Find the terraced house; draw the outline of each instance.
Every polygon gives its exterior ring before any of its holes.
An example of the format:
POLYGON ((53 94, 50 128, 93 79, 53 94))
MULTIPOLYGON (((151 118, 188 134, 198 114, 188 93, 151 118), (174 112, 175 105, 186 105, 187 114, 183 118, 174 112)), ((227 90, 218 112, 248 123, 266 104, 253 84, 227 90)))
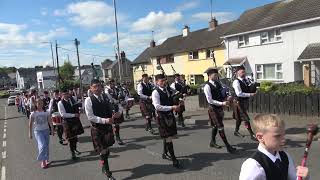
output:
POLYGON ((202 84, 207 78, 205 71, 210 67, 222 67, 225 60, 224 52, 225 50, 225 45, 221 36, 226 33, 232 22, 221 24, 219 26, 217 19, 212 19, 209 23, 209 27, 191 32, 188 26, 184 27, 181 34, 177 36, 171 37, 166 40, 160 45, 156 46, 153 40, 149 47, 142 52, 133 62, 133 67, 134 79, 136 83, 140 79, 143 72, 153 75, 161 73, 159 65, 161 65, 168 77, 172 78, 175 72, 186 75, 184 76, 188 84, 202 84))
POLYGON ((304 80, 306 85, 320 85, 319 80, 320 60, 320 0, 282 0, 246 11, 234 22, 228 32, 223 36, 226 48, 226 57, 229 61, 243 59, 248 62, 248 67, 258 81, 262 81, 267 80, 277 82, 284 82, 284 83, 304 80))

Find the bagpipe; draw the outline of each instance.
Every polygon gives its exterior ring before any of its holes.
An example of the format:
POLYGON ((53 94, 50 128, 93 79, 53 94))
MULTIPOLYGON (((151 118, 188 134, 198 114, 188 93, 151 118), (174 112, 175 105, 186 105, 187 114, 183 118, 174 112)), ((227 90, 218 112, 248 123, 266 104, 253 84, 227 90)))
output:
MULTIPOLYGON (((304 167, 306 166, 306 162, 308 157, 309 151, 309 150, 311 147, 311 145, 313 141, 313 137, 318 133, 319 129, 319 127, 318 126, 314 124, 310 124, 307 129, 307 136, 306 147, 304 153, 303 158, 300 165, 304 167)), ((302 180, 302 177, 298 177, 299 180, 302 180)))

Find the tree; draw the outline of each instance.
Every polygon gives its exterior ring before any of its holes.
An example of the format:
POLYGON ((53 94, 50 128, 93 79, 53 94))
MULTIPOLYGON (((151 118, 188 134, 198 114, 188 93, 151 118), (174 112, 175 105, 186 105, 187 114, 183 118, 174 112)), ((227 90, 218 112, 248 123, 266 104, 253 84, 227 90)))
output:
POLYGON ((60 74, 62 81, 71 80, 73 80, 74 73, 74 69, 75 69, 70 62, 71 61, 65 61, 63 65, 63 66, 60 67, 60 74))

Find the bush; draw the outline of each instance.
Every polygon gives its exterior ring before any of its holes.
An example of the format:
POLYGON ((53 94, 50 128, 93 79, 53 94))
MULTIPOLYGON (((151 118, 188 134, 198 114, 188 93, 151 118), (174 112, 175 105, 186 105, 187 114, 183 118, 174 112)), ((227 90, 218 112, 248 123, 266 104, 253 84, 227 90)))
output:
POLYGON ((5 92, 0 92, 0 98, 7 98, 11 95, 9 93, 5 92))
POLYGON ((319 88, 311 87, 307 87, 303 84, 299 83, 278 84, 275 84, 271 82, 267 81, 263 82, 261 82, 260 89, 261 92, 274 93, 278 95, 290 95, 299 93, 302 94, 306 95, 310 95, 311 93, 320 92, 320 90, 319 88))
POLYGON ((188 85, 190 86, 191 93, 192 95, 199 94, 197 93, 201 91, 197 90, 200 88, 200 85, 188 85))

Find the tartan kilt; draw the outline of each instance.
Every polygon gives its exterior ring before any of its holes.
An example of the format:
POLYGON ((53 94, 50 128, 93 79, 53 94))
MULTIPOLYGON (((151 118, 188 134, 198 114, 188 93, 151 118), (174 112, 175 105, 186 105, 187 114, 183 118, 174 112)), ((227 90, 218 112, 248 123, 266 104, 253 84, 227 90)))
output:
POLYGON ((235 100, 234 102, 233 100, 233 119, 239 120, 242 121, 248 121, 246 122, 250 121, 250 120, 249 116, 247 112, 249 108, 249 104, 248 101, 239 101, 235 100))
POLYGON ((142 100, 140 99, 139 103, 140 107, 140 111, 141 111, 143 117, 146 118, 148 116, 150 119, 153 116, 155 109, 151 101, 147 100, 142 100))
POLYGON ((123 108, 127 110, 131 110, 129 109, 134 105, 134 101, 127 101, 127 102, 123 104, 123 108))
POLYGON ((84 132, 84 130, 81 122, 79 118, 68 118, 63 120, 63 125, 65 136, 67 140, 77 137, 77 135, 83 134, 84 132))
POLYGON ((115 118, 114 120, 114 124, 122 124, 120 123, 124 122, 124 116, 122 112, 121 115, 119 118, 115 118))
POLYGON ((177 130, 175 117, 173 113, 173 112, 164 113, 162 112, 157 112, 156 120, 157 120, 160 137, 163 138, 173 137, 173 136, 177 135, 177 130))
POLYGON ((210 125, 213 126, 220 128, 223 128, 224 127, 223 120, 224 116, 224 112, 222 107, 215 107, 211 105, 210 104, 208 111, 210 125))
POLYGON ((99 127, 95 126, 92 126, 91 129, 91 136, 93 144, 94 149, 98 152, 100 153, 101 151, 106 149, 114 144, 115 142, 112 126, 110 125, 99 125, 99 127))

